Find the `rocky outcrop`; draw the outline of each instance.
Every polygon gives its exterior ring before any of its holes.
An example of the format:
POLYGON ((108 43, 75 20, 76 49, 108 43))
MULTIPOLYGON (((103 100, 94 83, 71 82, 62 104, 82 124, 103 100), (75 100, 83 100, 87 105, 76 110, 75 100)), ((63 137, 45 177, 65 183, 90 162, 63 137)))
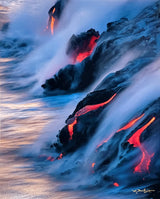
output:
POLYGON ((55 4, 55 5, 50 8, 48 12, 49 17, 47 29, 50 29, 51 30, 51 34, 55 33, 54 32, 55 27, 58 25, 58 21, 59 21, 63 13, 63 11, 69 1, 70 0, 58 0, 55 4))
MULTIPOLYGON (((137 45, 141 48, 143 53, 132 61, 128 63, 125 67, 118 71, 108 74, 98 86, 81 101, 77 105, 73 113, 66 119, 66 124, 59 132, 57 136, 57 141, 52 144, 52 147, 59 153, 67 157, 81 149, 83 156, 83 149, 94 139, 92 146, 93 151, 87 159, 90 159, 91 175, 96 176, 93 180, 96 179, 95 186, 105 186, 110 187, 114 186, 129 187, 139 186, 148 187, 146 186, 154 187, 158 184, 160 176, 159 168, 160 164, 159 158, 160 154, 159 146, 160 112, 160 95, 157 94, 154 98, 147 103, 145 97, 137 108, 132 116, 126 117, 125 121, 121 122, 118 128, 113 132, 109 129, 113 121, 103 128, 104 133, 100 141, 97 132, 102 122, 106 121, 111 115, 111 108, 117 101, 121 95, 132 85, 140 71, 145 71, 145 66, 149 70, 153 71, 153 61, 156 65, 160 62, 154 62, 158 56, 159 50, 157 43, 156 36, 159 32, 158 19, 156 14, 157 10, 157 3, 146 9, 133 20, 122 19, 108 25, 108 30, 102 34, 97 47, 92 57, 88 57, 79 65, 70 65, 61 70, 61 74, 57 75, 57 77, 65 75, 73 76, 67 84, 63 82, 66 87, 71 88, 74 81, 74 76, 77 72, 77 68, 81 66, 81 71, 85 71, 92 66, 93 71, 102 71, 97 67, 100 67, 98 60, 104 60, 104 63, 110 63, 111 59, 106 62, 105 56, 110 48, 113 47, 112 50, 119 49, 115 55, 117 57, 129 47, 137 45), (143 31, 142 20, 147 28, 143 31), (106 41, 109 36, 116 39, 106 41), (97 138, 99 142, 93 147, 97 138), (121 45, 125 47, 121 51, 120 48, 121 45), (122 34, 117 35, 117 31, 122 34), (105 133, 109 130, 110 134, 105 133), (107 44, 107 48, 103 47, 107 44)), ((85 77, 79 72, 79 82, 76 88, 86 88, 94 80, 94 75, 89 73, 90 78, 85 77)), ((63 169, 63 175, 70 175, 71 170, 63 169)), ((125 97, 126 104, 130 96, 125 97)), ((122 116, 118 112, 118 117, 122 116)), ((117 119, 112 116, 112 120, 117 119)))
MULTIPOLYGON (((91 56, 90 56, 85 59, 79 64, 73 65, 71 66, 69 65, 60 70, 55 76, 48 81, 42 86, 45 90, 46 94, 56 90, 62 90, 66 92, 75 92, 84 90, 90 86, 94 82, 102 75, 117 63, 120 58, 129 50, 136 49, 141 51, 140 59, 142 56, 147 59, 148 55, 154 59, 160 51, 160 48, 157 41, 160 29, 159 24, 160 24, 160 20, 157 16, 158 8, 158 3, 148 7, 136 17, 131 20, 125 19, 127 18, 122 18, 118 21, 107 24, 107 31, 102 33, 97 43, 97 45, 91 56), (65 88, 60 84, 66 84, 65 88), (59 79, 59 73, 62 77, 59 79), (59 80, 63 78, 63 82, 59 80), (57 83, 57 78, 59 81, 57 83)), ((75 48, 68 48, 72 50, 72 55, 75 48)), ((75 37, 78 39, 75 39, 77 42, 79 37, 75 37)), ((138 72, 141 67, 136 71, 138 72)), ((135 63, 137 59, 136 58, 135 63)))
POLYGON ((61 16, 64 8, 69 1, 70 0, 58 0, 55 4, 55 5, 50 8, 48 12, 50 19, 51 17, 52 16, 55 18, 60 19, 61 16), (53 10, 55 9, 55 11, 53 14, 53 10))
MULTIPOLYGON (((159 182, 160 174, 159 170, 160 162, 158 158, 160 154, 159 145, 159 138, 160 120, 159 116, 160 112, 160 98, 158 98, 136 113, 132 119, 128 119, 119 129, 108 136, 104 137, 99 144, 95 146, 95 150, 91 157, 92 161, 90 166, 92 171, 92 175, 96 176, 96 187, 103 186, 110 188, 113 186, 128 187, 148 186, 153 187, 159 182)), ((98 97, 92 98, 92 104, 94 99, 98 106, 94 109, 92 105, 87 105, 80 109, 67 119, 67 124, 59 133, 57 142, 53 145, 59 153, 66 155, 74 153, 81 147, 86 145, 90 141, 97 130, 100 123, 104 118, 103 109, 106 113, 110 108, 110 103, 116 99, 117 95, 112 99, 108 97, 112 96, 104 90, 102 91, 96 91, 93 95, 92 93, 87 97, 90 98, 94 95, 98 97), (69 124, 73 124, 73 132, 72 139, 70 139, 69 128, 69 124), (107 100, 109 102, 100 106, 98 102, 102 100, 111 99, 111 101, 107 100)), ((71 172, 64 169, 63 175, 69 175, 71 172)), ((155 196, 158 190, 155 189, 155 196)), ((149 191, 146 196, 151 193, 149 191)))
MULTIPOLYGON (((60 131, 59 138, 59 143, 62 147, 63 149, 65 148, 70 151, 74 150, 83 145, 89 140, 91 136, 93 136, 97 129, 99 124, 103 117, 103 111, 105 108, 105 112, 109 104, 106 104, 97 108, 92 111, 92 107, 86 114, 79 115, 77 118, 77 122, 74 126, 74 132, 73 139, 69 141, 69 133, 68 126, 69 120, 75 118, 76 113, 88 106, 97 105, 98 105, 105 102, 111 98, 115 93, 118 97, 118 93, 119 94, 127 88, 132 82, 132 78, 137 71, 139 71, 147 65, 153 61, 153 58, 148 56, 147 58, 146 56, 137 59, 132 62, 126 67, 122 70, 108 75, 98 86, 95 90, 95 91, 88 94, 83 100, 79 102, 74 112, 70 115, 66 121, 66 126, 60 131)), ((56 147, 60 148, 58 144, 56 144, 56 147)))
POLYGON ((95 29, 91 29, 86 32, 82 33, 81 34, 76 36, 77 35, 72 35, 68 43, 68 48, 67 46, 66 54, 70 56, 73 60, 75 62, 80 62, 82 61, 92 53, 97 41, 99 37, 99 32, 94 30, 95 29))
MULTIPOLYGON (((142 111, 142 112, 138 114, 142 116, 138 117, 140 122, 136 127, 135 122, 132 128, 127 128, 127 124, 131 121, 129 121, 120 129, 116 132, 106 142, 102 142, 100 146, 97 149, 97 159, 94 161, 96 162, 95 171, 100 172, 104 169, 106 172, 103 177, 103 180, 107 180, 114 173, 115 176, 118 175, 120 176, 118 178, 122 180, 119 172, 126 164, 125 171, 127 174, 126 179, 129 181, 128 186, 139 185, 150 181, 155 174, 155 182, 159 180, 160 174, 157 167, 160 163, 156 158, 160 155, 160 151, 158 145, 158 141, 155 139, 159 137, 158 129, 160 128, 160 121, 159 117, 160 111, 160 98, 159 98, 153 102, 142 111), (109 169, 116 158, 118 160, 115 167, 113 170, 109 169), (144 179, 141 177, 146 175, 149 171, 152 174, 144 179), (135 154, 139 157, 136 162, 135 154), (135 160, 134 164, 128 165, 134 160, 135 160), (132 176, 132 182, 128 179, 132 176), (138 178, 136 174, 141 174, 138 178), (154 146, 150 146, 154 143, 154 146)), ((134 117, 137 119, 138 115, 134 117)))

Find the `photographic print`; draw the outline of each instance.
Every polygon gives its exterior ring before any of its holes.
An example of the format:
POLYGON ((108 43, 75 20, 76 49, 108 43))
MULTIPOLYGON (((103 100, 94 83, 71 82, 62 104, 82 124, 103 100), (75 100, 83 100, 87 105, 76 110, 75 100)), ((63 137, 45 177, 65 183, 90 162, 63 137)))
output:
POLYGON ((0 146, 0 199, 160 199, 160 194, 160 0, 15 0, 0 0, 0 146))

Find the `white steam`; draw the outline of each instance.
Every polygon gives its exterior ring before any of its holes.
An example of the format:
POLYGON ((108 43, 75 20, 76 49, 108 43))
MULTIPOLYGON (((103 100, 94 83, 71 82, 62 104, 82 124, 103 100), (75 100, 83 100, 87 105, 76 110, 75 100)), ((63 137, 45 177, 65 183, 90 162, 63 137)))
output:
POLYGON ((136 75, 134 77, 131 86, 128 87, 125 91, 120 94, 110 106, 109 110, 107 113, 96 134, 90 142, 86 150, 86 160, 88 157, 92 157, 92 152, 93 154, 96 149, 97 145, 107 138, 112 134, 115 132, 128 121, 132 119, 136 116, 137 113, 139 113, 151 103, 159 97, 160 97, 160 91, 159 82, 158 84, 160 77, 160 59, 158 59, 158 60, 151 64, 136 75))
POLYGON ((24 3, 11 13, 10 18, 11 21, 10 28, 8 35, 13 37, 24 38, 29 38, 36 42, 37 47, 35 49, 20 66, 16 69, 16 73, 24 74, 29 73, 34 77, 27 79, 29 80, 24 79, 22 83, 27 85, 31 82, 36 81, 38 82, 32 90, 32 92, 42 92, 41 86, 47 78, 50 78, 61 68, 72 62, 65 54, 67 43, 72 34, 78 34, 91 28, 95 28, 97 30, 101 32, 106 30, 106 24, 111 21, 117 20, 121 17, 132 17, 136 15, 142 8, 151 3, 153 3, 153 0, 147 0, 143 1, 137 0, 117 0, 113 1, 109 0, 70 0, 64 11, 54 36, 44 33, 44 29, 47 25, 48 13, 49 8, 57 1, 38 1, 24 0, 24 3))
MULTIPOLYGON (((99 128, 94 136, 87 145, 70 155, 64 156, 61 160, 53 162, 53 165, 50 166, 48 172, 59 177, 63 173, 67 173, 66 178, 69 178, 70 184, 66 188, 76 189, 80 186, 86 186, 93 185, 98 181, 100 181, 102 176, 98 174, 90 176, 92 171, 91 165, 98 157, 99 153, 95 153, 97 145, 101 143, 105 139, 116 132, 120 128, 128 121, 140 115, 146 107, 160 96, 160 89, 159 85, 160 73, 160 58, 153 63, 149 65, 144 69, 137 74, 132 78, 132 83, 127 89, 117 96, 115 98, 114 102, 111 103, 107 112, 99 128)), ((103 173, 108 172, 113 170, 112 174, 118 178, 121 181, 129 175, 126 176, 125 170, 133 166, 135 163, 136 157, 133 161, 129 162, 121 168, 121 173, 117 176, 116 172, 120 172, 115 169, 119 163, 119 156, 109 164, 108 169, 103 173)), ((125 156, 126 151, 122 152, 120 146, 119 148, 119 154, 125 156)), ((119 146, 126 140, 127 133, 120 142, 119 146)), ((139 120, 134 126, 135 129, 138 124, 139 125, 142 120, 139 120)), ((148 116, 146 112, 143 119, 148 116)), ((127 132, 131 132, 132 128, 127 132)), ((127 178, 126 183, 127 185, 127 178)))

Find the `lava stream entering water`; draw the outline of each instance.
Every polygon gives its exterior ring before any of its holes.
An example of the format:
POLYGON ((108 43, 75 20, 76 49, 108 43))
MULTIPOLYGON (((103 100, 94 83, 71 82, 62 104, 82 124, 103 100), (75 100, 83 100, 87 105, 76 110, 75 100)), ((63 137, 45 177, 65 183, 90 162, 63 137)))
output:
POLYGON ((117 131, 117 133, 123 130, 126 130, 130 128, 139 120, 145 115, 143 113, 142 115, 137 118, 136 118, 132 120, 126 125, 122 127, 122 128, 117 131))
POLYGON ((77 122, 77 118, 75 118, 74 122, 68 125, 68 129, 70 136, 70 138, 68 139, 72 140, 73 132, 73 128, 75 124, 76 126, 77 122))
POLYGON ((92 168, 96 167, 95 166, 95 163, 92 163, 92 168))
POLYGON ((142 153, 142 157, 140 162, 134 169, 134 173, 136 172, 149 171, 149 167, 151 160, 151 159, 154 155, 154 153, 150 155, 149 155, 147 151, 144 147, 142 143, 141 145, 140 138, 141 134, 145 131, 144 130, 154 122, 156 118, 154 116, 149 122, 139 129, 129 138, 128 142, 131 144, 133 144, 133 147, 139 147, 142 153))
POLYGON ((115 185, 113 186, 119 187, 119 184, 116 182, 112 184, 115 185))
MULTIPOLYGON (((117 131, 115 132, 117 133, 121 131, 126 130, 130 128, 144 116, 144 114, 142 114, 142 115, 132 120, 120 129, 117 131)), ((112 138, 115 133, 112 133, 110 136, 101 143, 98 145, 97 144, 97 148, 98 148, 105 143, 108 142, 109 139, 111 139, 111 136, 112 138)))
POLYGON ((58 158, 58 160, 62 159, 63 155, 63 153, 61 153, 58 158))
POLYGON ((68 130, 70 137, 69 139, 72 140, 72 137, 74 133, 73 129, 74 127, 77 123, 77 118, 80 116, 85 114, 89 112, 97 109, 104 106, 105 105, 112 101, 113 99, 116 95, 115 93, 110 99, 102 103, 94 105, 88 105, 84 107, 75 113, 75 116, 69 120, 73 120, 74 118, 74 121, 70 124, 68 124, 68 130))
MULTIPOLYGON (((51 17, 51 25, 50 23, 51 32, 52 36, 54 34, 54 30, 55 18, 52 16, 51 17)), ((55 13, 55 7, 52 12, 52 15, 55 13)))

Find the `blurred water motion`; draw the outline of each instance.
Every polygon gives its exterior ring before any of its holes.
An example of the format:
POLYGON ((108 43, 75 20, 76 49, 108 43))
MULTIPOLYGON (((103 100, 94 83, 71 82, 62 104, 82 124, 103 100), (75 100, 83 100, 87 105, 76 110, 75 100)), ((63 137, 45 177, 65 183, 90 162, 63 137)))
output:
MULTIPOLYGON (((1 101, 0 105, 1 109, 1 142, 0 171, 0 187, 0 192, 1 198, 5 199, 14 198, 32 198, 36 197, 41 198, 53 198, 51 193, 53 188, 51 183, 48 177, 42 176, 31 171, 31 165, 17 156, 17 150, 22 146, 32 143, 34 139, 36 139, 39 134, 41 130, 48 122, 49 117, 42 113, 40 109, 42 102, 34 102, 30 101, 24 102, 16 102, 17 98, 15 94, 11 93, 7 93, 4 89, 1 88, 1 101)), ((0 59, 1 64, 12 60, 6 59, 0 59)), ((4 83, 4 79, 0 84, 4 83)), ((5 67, 3 66, 1 70, 5 67)))
MULTIPOLYGON (((48 98, 44 100, 40 98, 34 99, 25 99, 25 92, 18 93, 7 90, 4 85, 8 85, 7 84, 5 77, 4 69, 12 65, 12 59, 6 58, 8 59, 0 59, 0 73, 2 81, 0 83, 1 88, 0 91, 0 104, 1 116, 0 114, 1 125, 0 154, 0 195, 2 199, 20 199, 25 198, 29 199, 34 198, 49 198, 61 199, 64 198, 81 198, 73 193, 65 192, 58 192, 56 191, 59 184, 58 182, 54 182, 47 174, 39 173, 38 174, 38 170, 41 169, 41 165, 38 165, 33 171, 33 166, 31 162, 27 158, 23 159, 19 154, 22 148, 29 144, 32 144, 40 135, 43 129, 48 123, 52 121, 54 122, 54 117, 56 120, 56 115, 59 111, 61 107, 56 104, 57 102, 55 102, 55 106, 48 107, 50 106, 43 101, 52 101, 52 99, 54 104, 54 98, 48 98)), ((58 104, 60 102, 58 99, 58 104)), ((62 104, 64 102, 62 99, 62 104)))

